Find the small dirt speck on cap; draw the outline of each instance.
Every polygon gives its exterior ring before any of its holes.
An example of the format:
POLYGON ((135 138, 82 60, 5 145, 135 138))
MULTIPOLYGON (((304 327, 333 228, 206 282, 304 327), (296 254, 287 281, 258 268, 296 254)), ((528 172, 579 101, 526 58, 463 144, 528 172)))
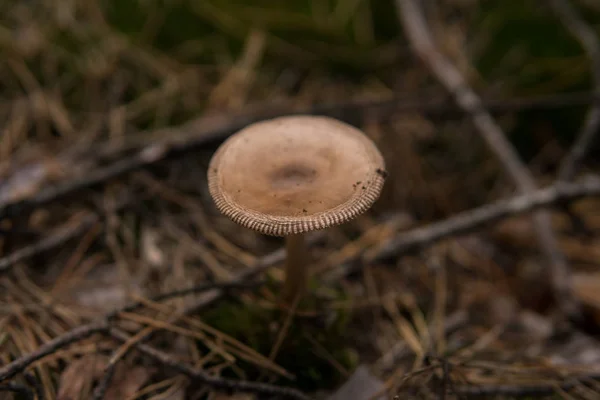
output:
POLYGON ((379 175, 383 178, 386 179, 388 176, 389 175, 388 172, 382 169, 378 169, 377 168, 376 173, 379 175))

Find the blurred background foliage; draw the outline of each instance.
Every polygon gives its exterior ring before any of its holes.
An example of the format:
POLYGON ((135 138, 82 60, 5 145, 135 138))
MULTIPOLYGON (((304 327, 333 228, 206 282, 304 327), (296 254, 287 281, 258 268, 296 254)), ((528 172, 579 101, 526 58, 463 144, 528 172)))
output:
MULTIPOLYGON (((415 60, 404 42, 393 3, 389 0, 218 0, 206 1, 184 0, 117 0, 89 1, 64 0, 58 7, 54 1, 24 1, 19 4, 4 0, 0 11, 3 24, 0 40, 7 47, 26 56, 27 64, 41 85, 57 85, 48 69, 63 68, 67 107, 89 106, 90 88, 77 96, 76 82, 93 79, 98 86, 109 77, 128 79, 135 73, 141 91, 157 80, 164 83, 175 71, 180 81, 196 89, 197 97, 189 92, 184 99, 174 100, 173 111, 163 124, 183 122, 211 103, 202 86, 221 80, 237 62, 258 71, 248 97, 257 100, 274 97, 274 92, 294 93, 307 76, 334 81, 369 83, 367 93, 382 89, 401 92, 407 88, 398 77, 403 66, 414 64, 415 60), (38 56, 45 42, 55 48, 55 66, 51 67, 38 56), (180 101, 189 103, 183 107, 177 106, 180 101)), ((590 86, 589 65, 580 46, 556 19, 543 1, 463 0, 427 1, 430 21, 442 48, 460 65, 475 87, 489 97, 523 96, 582 90, 590 86)), ((511 130, 513 139, 525 156, 532 156, 545 127, 551 124, 562 142, 569 142, 582 116, 582 108, 572 107, 541 117, 536 111, 520 113, 511 130)), ((575 2, 592 25, 600 30, 600 7, 595 1, 575 2)), ((140 110, 132 121, 137 127, 146 128, 157 122, 140 110)), ((123 99, 134 99, 137 95, 135 87, 127 90, 123 99)), ((420 82, 431 78, 420 76, 420 82)), ((232 101, 220 101, 230 106, 232 101)))
MULTIPOLYGON (((224 72, 242 56, 252 32, 265 33, 265 49, 256 66, 262 75, 259 81, 268 82, 281 77, 281 70, 291 69, 300 74, 315 71, 346 79, 379 79, 389 86, 400 66, 414 61, 403 41, 397 39, 401 34, 393 2, 389 0, 218 0, 206 1, 184 0, 109 0, 85 2, 66 0, 56 7, 53 1, 24 1, 16 7, 11 0, 3 0, 2 15, 4 22, 2 42, 32 47, 42 42, 37 36, 44 36, 60 52, 70 54, 73 64, 65 67, 83 68, 81 56, 88 56, 88 62, 95 65, 98 74, 103 63, 107 69, 110 60, 93 59, 94 51, 134 44, 172 66, 201 66, 214 73, 224 72), (46 22, 41 26, 26 26, 32 21, 46 22), (30 6, 39 2, 41 7, 30 6)), ((438 0, 424 3, 438 3, 430 17, 438 38, 451 56, 459 57, 456 42, 460 42, 469 53, 463 57, 472 61, 470 77, 479 88, 493 88, 512 95, 531 95, 584 89, 589 87, 589 65, 580 46, 558 22, 543 1, 535 0, 514 1, 490 0, 438 0)), ((592 25, 600 30, 600 5, 588 0, 577 4, 592 25)), ((554 117, 569 120, 582 117, 580 112, 566 112, 554 117)), ((42 75, 35 57, 30 66, 42 75)), ((20 50, 35 53, 34 48, 20 50)))
MULTIPOLYGON (((581 46, 557 20, 548 8, 538 1, 509 2, 493 1, 483 1, 474 22, 474 29, 479 32, 484 32, 486 39, 479 45, 480 49, 475 60, 477 69, 488 83, 495 84, 501 83, 505 91, 516 96, 552 94, 584 90, 590 87, 590 65, 581 46)), ((520 114, 512 136, 519 149, 530 156, 547 134, 551 134, 565 144, 570 143, 576 133, 573 127, 578 127, 583 119, 584 108, 575 107, 563 109, 555 113, 535 111, 524 112, 520 114), (537 144, 535 133, 542 124, 545 128, 552 126, 553 132, 540 133, 537 144)), ((591 2, 575 2, 590 24, 600 33, 600 6, 591 2)))

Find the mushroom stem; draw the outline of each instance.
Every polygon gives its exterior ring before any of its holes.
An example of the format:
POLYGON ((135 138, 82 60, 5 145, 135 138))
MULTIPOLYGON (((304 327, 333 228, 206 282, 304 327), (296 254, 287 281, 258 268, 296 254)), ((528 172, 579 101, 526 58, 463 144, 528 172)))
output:
POLYGON ((287 305, 292 305, 303 295, 306 289, 308 279, 307 266, 307 261, 308 254, 305 242, 304 234, 293 234, 286 236, 285 240, 286 250, 286 273, 284 285, 282 292, 282 301, 287 305))

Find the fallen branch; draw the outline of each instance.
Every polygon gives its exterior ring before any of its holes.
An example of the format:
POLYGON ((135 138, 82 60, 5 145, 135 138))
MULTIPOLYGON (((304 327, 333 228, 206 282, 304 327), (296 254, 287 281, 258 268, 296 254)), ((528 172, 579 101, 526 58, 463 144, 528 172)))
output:
POLYGON ((80 190, 87 189, 106 182, 114 178, 135 170, 155 163, 163 159, 166 155, 169 149, 165 144, 159 143, 145 147, 134 154, 118 160, 110 165, 86 172, 83 177, 78 177, 58 185, 44 188, 39 191, 33 196, 13 202, 8 202, 4 204, 0 204, 0 219, 9 217, 13 217, 40 206, 63 198, 80 190))
MULTIPOLYGON (((471 118, 474 125, 490 149, 496 156, 516 185, 521 193, 528 193, 536 190, 536 184, 531 173, 520 159, 515 149, 506 138, 501 128, 486 109, 478 95, 473 91, 459 71, 436 47, 433 40, 421 9, 415 0, 396 0, 398 13, 407 37, 414 50, 444 87, 454 96, 455 100, 471 118)), ((559 307, 565 316, 572 317, 577 317, 579 313, 578 305, 570 289, 570 270, 562 253, 558 248, 557 241, 553 232, 549 215, 542 210, 533 215, 534 227, 539 245, 550 268, 550 278, 553 291, 556 296, 559 307)))
POLYGON ((485 205, 453 216, 440 222, 399 234, 383 245, 368 250, 364 255, 365 261, 372 261, 392 257, 418 247, 427 245, 445 238, 456 235, 463 234, 506 217, 512 216, 544 207, 549 207, 563 202, 572 201, 587 196, 600 196, 600 176, 588 176, 575 183, 563 182, 558 182, 546 188, 527 194, 485 205))
POLYGON ((91 214, 84 217, 75 224, 63 227, 54 232, 47 233, 46 236, 35 243, 15 251, 7 256, 0 258, 0 276, 8 272, 13 265, 27 260, 35 256, 56 248, 73 239, 80 236, 91 228, 99 221, 99 217, 95 214, 91 214))
POLYGON ((54 353, 60 349, 99 333, 106 333, 108 330, 108 320, 91 323, 73 329, 68 332, 49 341, 41 346, 36 350, 28 354, 22 356, 8 364, 0 368, 0 383, 13 377, 17 374, 25 370, 28 366, 46 356, 54 353))
MULTIPOLYGON (((0 276, 9 272, 14 265, 59 247, 89 230, 97 223, 101 222, 102 216, 106 214, 107 210, 99 210, 99 211, 85 215, 76 223, 63 226, 52 232, 44 233, 44 237, 32 244, 19 249, 4 257, 0 258, 0 276)), ((121 197, 116 204, 111 207, 111 212, 117 212, 128 206, 132 199, 126 194, 121 197)))
MULTIPOLYGON (((251 123, 278 116, 292 114, 309 114, 333 116, 349 122, 360 111, 375 109, 392 113, 405 112, 419 112, 429 116, 452 115, 465 115, 462 110, 444 100, 434 102, 401 98, 378 100, 361 100, 341 104, 325 105, 318 105, 302 109, 291 106, 284 107, 262 106, 236 114, 226 113, 203 116, 177 127, 161 129, 156 131, 127 135, 125 144, 113 145, 98 145, 93 148, 93 153, 84 157, 88 163, 91 156, 100 159, 111 159, 116 160, 88 171, 83 176, 68 179, 64 182, 49 186, 43 185, 38 189, 33 191, 25 198, 0 202, 0 219, 18 216, 23 212, 59 200, 84 189, 91 188, 128 173, 157 163, 172 155, 194 150, 209 143, 224 140, 227 136, 251 123)), ((483 106, 500 113, 532 109, 548 109, 587 104, 600 104, 600 94, 591 94, 587 92, 502 100, 490 100, 482 102, 483 106)), ((69 159, 61 162, 69 166, 73 161, 69 159)))

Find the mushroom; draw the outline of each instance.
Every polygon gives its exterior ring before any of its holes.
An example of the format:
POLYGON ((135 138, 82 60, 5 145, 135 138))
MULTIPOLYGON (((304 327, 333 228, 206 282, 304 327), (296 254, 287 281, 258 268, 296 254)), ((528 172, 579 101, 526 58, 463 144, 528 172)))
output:
POLYGON ((285 280, 282 295, 283 302, 289 304, 298 299, 305 291, 308 279, 307 266, 307 250, 304 237, 307 232, 323 229, 349 221, 369 209, 379 196, 387 174, 382 156, 373 142, 359 130, 343 122, 327 117, 305 115, 280 117, 252 124, 233 135, 223 142, 211 159, 208 171, 209 191, 218 209, 238 224, 267 235, 285 237, 287 255, 285 280))

